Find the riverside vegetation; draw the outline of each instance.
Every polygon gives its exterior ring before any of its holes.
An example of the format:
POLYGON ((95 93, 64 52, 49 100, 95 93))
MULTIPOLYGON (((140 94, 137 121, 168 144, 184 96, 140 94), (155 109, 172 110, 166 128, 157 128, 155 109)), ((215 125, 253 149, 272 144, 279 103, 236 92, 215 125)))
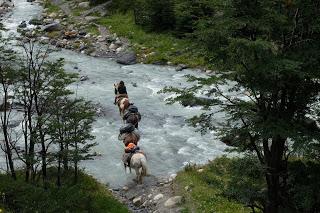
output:
POLYGON ((5 157, 7 175, 1 173, 0 178, 1 206, 8 212, 63 212, 67 211, 76 212, 129 212, 126 208, 113 197, 106 187, 100 184, 93 178, 82 172, 78 166, 81 161, 92 159, 95 155, 91 148, 96 145, 92 140, 91 128, 95 115, 94 109, 90 103, 78 97, 74 97, 73 92, 66 87, 77 79, 77 75, 66 73, 63 68, 63 59, 52 62, 47 61, 48 50, 39 50, 32 41, 25 43, 21 46, 25 53, 22 59, 6 46, 6 41, 1 39, 0 56, 0 79, 2 96, 1 113, 1 148, 5 157))

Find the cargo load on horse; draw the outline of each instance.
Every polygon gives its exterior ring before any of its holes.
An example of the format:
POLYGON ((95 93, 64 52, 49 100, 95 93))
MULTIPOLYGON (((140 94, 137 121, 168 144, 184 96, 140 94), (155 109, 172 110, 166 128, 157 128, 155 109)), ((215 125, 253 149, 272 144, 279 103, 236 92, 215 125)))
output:
POLYGON ((138 130, 138 124, 141 120, 141 114, 139 112, 137 107, 132 104, 130 104, 130 105, 126 111, 123 117, 123 121, 124 119, 126 123, 130 123, 134 125, 136 129, 137 128, 138 130))
POLYGON ((135 130, 135 126, 133 124, 129 123, 127 125, 120 128, 119 130, 120 134, 129 133, 133 132, 135 130))
POLYGON ((138 113, 138 108, 132 104, 130 104, 129 108, 128 106, 128 111, 132 113, 138 113))
POLYGON ((140 139, 140 135, 138 131, 135 130, 133 125, 132 124, 128 124, 125 128, 120 128, 120 133, 118 137, 118 138, 121 142, 122 140, 125 146, 126 146, 130 143, 135 143, 133 144, 137 145, 140 139), (123 131, 123 129, 127 129, 127 131, 123 131), (134 130, 132 132, 132 126, 134 130))

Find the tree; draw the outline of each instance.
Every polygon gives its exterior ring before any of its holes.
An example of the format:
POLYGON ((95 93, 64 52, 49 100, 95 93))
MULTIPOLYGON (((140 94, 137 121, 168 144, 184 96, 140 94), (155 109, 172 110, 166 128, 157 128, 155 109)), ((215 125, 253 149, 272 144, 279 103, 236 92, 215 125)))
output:
POLYGON ((175 0, 174 6, 175 26, 175 33, 180 36, 183 36, 189 33, 193 33, 197 26, 199 20, 206 19, 206 18, 211 17, 214 13, 213 1, 203 0, 194 1, 192 0, 175 0))
POLYGON ((7 162, 12 178, 16 180, 16 175, 13 158, 13 147, 14 141, 12 137, 10 129, 11 113, 11 103, 9 102, 10 98, 10 92, 13 92, 13 85, 17 74, 13 68, 12 60, 16 60, 14 53, 5 46, 7 45, 5 40, 0 40, 0 47, 0 81, 1 87, 0 91, 1 91, 2 102, 0 106, 0 113, 1 127, 3 134, 4 147, 1 143, 1 147, 5 153, 7 162))
POLYGON ((93 107, 90 103, 85 101, 81 99, 74 99, 72 103, 69 114, 69 118, 68 123, 69 121, 70 128, 67 133, 69 133, 69 137, 68 144, 70 147, 68 151, 70 156, 71 161, 73 162, 74 170, 74 182, 76 183, 78 180, 78 172, 79 162, 85 160, 91 159, 95 154, 90 152, 92 147, 96 145, 96 143, 88 143, 95 138, 91 133, 92 124, 94 120, 95 112, 93 107))
POLYGON ((163 31, 170 30, 174 28, 175 21, 174 12, 174 2, 171 0, 155 1, 157 0, 137 0, 134 5, 134 9, 135 23, 146 27, 154 31, 163 31))
POLYGON ((92 124, 94 121, 95 112, 91 103, 78 98, 72 99, 66 97, 56 101, 57 105, 52 109, 55 110, 54 116, 49 119, 49 124, 50 134, 54 141, 54 143, 58 145, 59 150, 56 155, 58 171, 57 178, 57 185, 61 186, 61 179, 62 163, 64 166, 64 170, 69 170, 69 160, 72 164, 74 169, 74 182, 76 183, 78 179, 78 166, 80 161, 92 159, 95 154, 91 152, 91 148, 97 144, 94 142, 88 142, 94 139, 94 137, 91 132, 92 124), (59 108, 55 107, 59 105, 59 108))
POLYGON ((25 155, 26 171, 26 181, 29 181, 30 172, 34 181, 36 171, 34 167, 39 157, 41 160, 41 168, 43 183, 46 188, 47 182, 47 165, 51 162, 48 162, 48 153, 49 147, 52 143, 53 139, 50 137, 47 123, 49 118, 53 116, 52 106, 48 103, 55 103, 56 100, 62 97, 72 94, 66 87, 73 82, 77 76, 74 74, 68 74, 64 71, 63 66, 64 64, 62 59, 54 62, 48 62, 46 59, 48 53, 48 49, 44 50, 38 49, 32 41, 23 45, 25 52, 25 62, 19 72, 19 80, 18 96, 24 108, 24 116, 25 114, 24 125, 25 155))
POLYGON ((289 208, 290 204, 287 194, 287 182, 288 174, 287 166, 289 155, 294 151, 293 147, 297 144, 312 140, 315 136, 314 132, 319 130, 318 126, 310 132, 310 121, 311 107, 317 104, 319 97, 320 87, 319 83, 320 73, 320 19, 317 15, 320 11, 320 1, 298 1, 294 2, 284 1, 256 1, 242 0, 220 1, 216 0, 215 5, 215 16, 200 21, 194 35, 205 49, 210 52, 209 61, 222 71, 219 75, 206 78, 189 77, 189 80, 197 82, 196 86, 181 89, 167 88, 163 91, 174 92, 181 95, 168 101, 199 100, 201 105, 204 105, 208 112, 192 119, 191 122, 204 130, 217 128, 213 122, 216 112, 222 110, 227 113, 225 125, 221 132, 221 138, 230 145, 237 147, 239 151, 249 151, 256 154, 264 171, 267 188, 267 194, 264 212, 271 213, 280 212, 279 208, 289 208), (199 91, 208 96, 205 102, 195 95, 199 91))

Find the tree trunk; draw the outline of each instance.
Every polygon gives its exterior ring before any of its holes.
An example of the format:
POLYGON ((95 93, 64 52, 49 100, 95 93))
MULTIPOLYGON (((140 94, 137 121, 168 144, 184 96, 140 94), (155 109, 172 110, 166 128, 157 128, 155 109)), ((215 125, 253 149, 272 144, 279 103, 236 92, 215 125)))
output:
POLYGON ((286 169, 282 166, 284 158, 284 147, 286 139, 281 138, 280 136, 275 136, 277 137, 272 138, 271 151, 269 148, 267 139, 263 142, 265 158, 266 166, 267 166, 266 171, 266 179, 268 192, 267 193, 267 199, 265 211, 267 213, 279 213, 279 205, 281 204, 280 193, 281 195, 280 177, 282 177, 286 169))
POLYGON ((63 142, 60 142, 60 151, 58 155, 58 167, 57 182, 57 186, 60 187, 61 185, 61 169, 62 157, 64 148, 63 146, 63 142))
POLYGON ((1 118, 2 123, 2 127, 5 145, 5 150, 6 150, 5 154, 6 154, 10 170, 12 178, 15 180, 16 180, 16 175, 14 167, 14 163, 12 157, 12 151, 10 145, 10 140, 8 130, 8 116, 7 111, 8 105, 7 107, 8 93, 8 88, 5 87, 5 82, 2 82, 4 91, 4 101, 3 106, 4 104, 4 110, 2 120, 1 118))
POLYGON ((68 170, 69 169, 68 162, 68 154, 66 154, 68 150, 68 146, 66 143, 66 146, 64 148, 65 152, 63 154, 63 164, 64 170, 68 170))

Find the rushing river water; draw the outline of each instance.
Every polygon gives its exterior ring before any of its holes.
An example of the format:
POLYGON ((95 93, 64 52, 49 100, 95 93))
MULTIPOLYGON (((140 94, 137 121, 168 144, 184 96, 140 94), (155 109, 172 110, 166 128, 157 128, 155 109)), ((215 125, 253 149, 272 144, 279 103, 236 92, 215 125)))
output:
MULTIPOLYGON (((67 71, 74 72, 88 76, 89 80, 77 83, 71 86, 77 94, 99 105, 105 111, 105 115, 97 118, 93 130, 98 146, 93 149, 102 155, 82 164, 87 172, 93 175, 101 181, 116 186, 123 185, 133 177, 124 173, 121 157, 124 148, 122 143, 117 139, 119 128, 122 124, 117 107, 113 105, 114 96, 113 83, 123 80, 125 81, 131 102, 135 103, 142 115, 142 120, 139 126, 142 137, 140 147, 147 153, 150 173, 157 176, 166 176, 179 170, 188 162, 203 163, 224 153, 225 145, 215 139, 214 134, 202 135, 193 128, 188 126, 185 120, 200 113, 202 109, 195 107, 184 107, 178 104, 166 105, 165 100, 169 95, 156 93, 165 86, 183 86, 188 84, 184 78, 185 74, 204 75, 199 72, 188 70, 177 72, 171 67, 136 64, 138 65, 122 66, 109 59, 95 58, 71 51, 63 50, 51 54, 50 59, 65 58, 66 63, 65 67, 67 71), (78 67, 77 71, 74 67, 78 67)), ((16 34, 17 27, 23 20, 28 21, 41 13, 42 8, 37 3, 29 3, 24 0, 14 0, 15 7, 10 15, 3 22, 5 27, 10 30, 4 34, 16 34)))

